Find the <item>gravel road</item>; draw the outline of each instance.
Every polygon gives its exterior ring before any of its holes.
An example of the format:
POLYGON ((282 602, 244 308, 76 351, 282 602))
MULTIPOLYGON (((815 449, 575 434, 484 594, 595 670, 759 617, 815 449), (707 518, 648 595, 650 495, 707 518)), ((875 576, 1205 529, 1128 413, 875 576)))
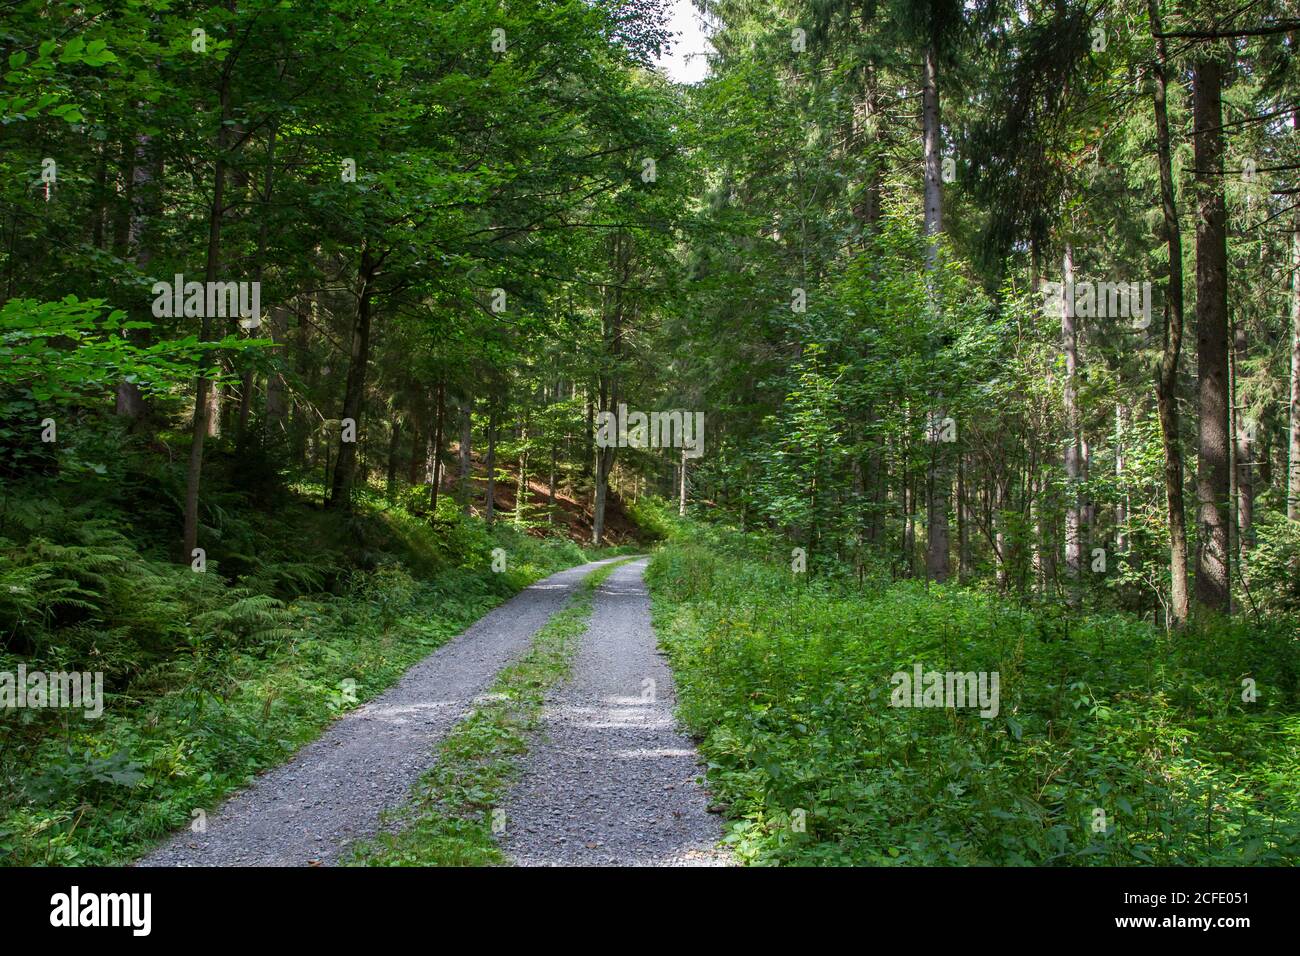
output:
POLYGON ((535 584, 491 612, 409 670, 393 688, 332 724, 322 737, 301 749, 288 763, 267 773, 208 816, 206 833, 182 831, 137 863, 142 866, 296 866, 334 862, 349 842, 377 833, 381 812, 405 802, 415 781, 432 763, 435 745, 471 707, 503 667, 527 649, 535 632, 565 603, 585 575, 601 561, 565 570, 535 584))
POLYGON ((544 709, 541 736, 524 760, 522 778, 507 800, 503 850, 517 865, 729 865, 731 858, 715 847, 722 834, 720 820, 707 812, 708 797, 694 779, 704 773, 691 741, 675 729, 673 684, 670 670, 658 651, 650 620, 649 596, 641 577, 646 563, 643 559, 617 568, 595 593, 593 617, 574 661, 573 680, 552 692, 544 709))

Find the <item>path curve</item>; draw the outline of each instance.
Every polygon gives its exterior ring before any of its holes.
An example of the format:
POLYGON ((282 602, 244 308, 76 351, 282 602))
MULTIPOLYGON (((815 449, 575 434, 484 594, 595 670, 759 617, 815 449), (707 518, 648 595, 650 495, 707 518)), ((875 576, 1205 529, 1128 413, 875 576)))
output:
POLYGON ((589 571, 613 558, 565 570, 536 583, 492 611, 410 669, 392 688, 333 723, 319 739, 303 747, 285 764, 268 772, 208 816, 206 833, 183 831, 139 861, 139 866, 295 866, 333 863, 350 842, 376 834, 381 812, 405 803, 417 778, 433 763, 436 745, 491 684, 500 670, 528 648, 534 634, 567 600, 589 571))
POLYGON ((729 865, 732 857, 715 847, 723 834, 720 819, 707 811, 708 797, 696 780, 704 772, 691 740, 675 728, 673 676, 658 649, 650 618, 650 599, 642 578, 645 559, 619 566, 596 591, 592 617, 574 661, 572 680, 547 696, 540 736, 523 762, 521 778, 506 800, 506 828, 501 838, 503 850, 517 865, 729 865))

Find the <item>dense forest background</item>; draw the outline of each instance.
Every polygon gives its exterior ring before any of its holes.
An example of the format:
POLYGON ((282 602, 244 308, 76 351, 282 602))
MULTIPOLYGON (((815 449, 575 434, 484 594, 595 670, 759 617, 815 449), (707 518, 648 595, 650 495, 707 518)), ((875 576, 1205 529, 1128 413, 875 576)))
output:
MULTIPOLYGON (((1238 707, 1243 678, 1273 688, 1275 752, 1294 755, 1300 568, 1300 15, 1292 0, 1217 5, 1149 0, 701 0, 716 52, 706 81, 682 87, 653 69, 668 37, 660 0, 80 2, 9 0, 0 10, 0 644, 6 660, 106 670, 110 692, 149 713, 110 736, 71 743, 65 717, 25 714, 1 739, 0 844, 17 860, 101 861, 138 847, 202 799, 289 751, 302 715, 333 681, 278 675, 240 710, 220 695, 306 632, 337 637, 335 653, 360 654, 418 607, 439 609, 443 637, 527 580, 595 549, 663 532, 674 515, 753 532, 788 577, 866 594, 902 583, 961 586, 1035 615, 1037 634, 1068 636, 1085 614, 1115 614, 1221 660, 1216 694, 1238 707), (598 423, 618 410, 703 412, 703 452, 597 443, 598 423), (177 788, 133 821, 101 810, 143 780, 177 788), (299 694, 287 739, 266 744, 264 722, 299 694), (187 743, 168 753, 159 724, 186 727, 187 743), (509 582, 490 568, 496 547, 510 553, 509 582), (211 776, 173 780, 187 759, 211 776)), ((1241 799, 1275 823, 1296 794, 1254 794, 1241 799)), ((370 666, 399 673, 429 634, 370 666)))

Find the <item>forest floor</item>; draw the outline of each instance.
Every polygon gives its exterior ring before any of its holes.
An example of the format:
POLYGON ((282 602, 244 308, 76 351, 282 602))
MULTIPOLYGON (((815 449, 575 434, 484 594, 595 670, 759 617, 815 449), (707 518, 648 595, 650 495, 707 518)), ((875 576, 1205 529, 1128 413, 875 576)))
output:
MULTIPOLYGON (((551 524, 535 526, 531 533, 538 536, 559 531, 577 544, 586 545, 590 543, 592 532, 592 516, 589 496, 583 496, 581 501, 575 494, 557 490, 551 524)), ((631 543, 637 540, 640 531, 617 494, 611 494, 607 500, 603 539, 611 546, 631 543)), ((518 473, 500 472, 493 491, 494 510, 507 520, 515 512, 518 484, 518 473)), ((527 483, 526 507, 535 519, 545 518, 550 512, 549 488, 545 480, 530 478, 527 483)), ((488 470, 485 462, 475 453, 471 460, 473 514, 477 517, 485 517, 482 504, 486 499, 488 470)), ((458 476, 449 470, 442 483, 441 493, 453 496, 457 493, 458 476)))

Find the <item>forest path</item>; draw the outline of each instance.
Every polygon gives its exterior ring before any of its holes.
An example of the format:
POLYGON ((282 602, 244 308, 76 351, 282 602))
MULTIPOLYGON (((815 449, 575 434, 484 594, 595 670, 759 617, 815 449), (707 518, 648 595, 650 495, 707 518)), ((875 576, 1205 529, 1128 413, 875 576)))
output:
POLYGON ((527 650, 536 631, 565 604, 588 572, 613 558, 567 569, 534 584, 492 611, 410 669, 392 688, 333 723, 319 739, 303 747, 285 764, 268 772, 208 816, 206 832, 182 831, 137 862, 141 866, 296 866, 333 863, 351 841, 371 836, 380 829, 380 813, 407 801, 414 783, 433 761, 437 743, 468 713, 502 668, 527 650))
POLYGON ((619 566, 595 592, 593 614, 574 661, 572 679, 549 694, 542 718, 541 734, 522 762, 522 777, 507 799, 502 848, 517 865, 729 865, 731 857, 715 847, 722 835, 721 820, 707 811, 708 797, 695 779, 703 770, 691 740, 675 729, 673 679, 667 663, 659 653, 651 624, 649 595, 642 578, 646 559, 619 566))

